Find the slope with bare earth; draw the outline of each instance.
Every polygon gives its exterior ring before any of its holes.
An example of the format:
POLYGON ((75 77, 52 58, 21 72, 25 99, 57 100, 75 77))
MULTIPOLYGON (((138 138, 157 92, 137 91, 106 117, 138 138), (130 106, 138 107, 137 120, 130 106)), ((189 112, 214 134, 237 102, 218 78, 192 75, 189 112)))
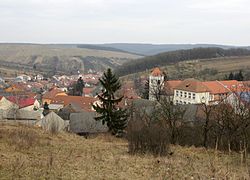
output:
POLYGON ((201 148, 172 146, 171 149, 173 155, 165 157, 154 157, 148 154, 142 155, 129 155, 126 140, 114 138, 108 135, 100 135, 87 139, 71 134, 63 133, 56 135, 51 135, 37 128, 17 125, 12 125, 0 124, 0 179, 67 179, 249 179, 249 172, 250 168, 248 159, 248 164, 242 164, 240 160, 240 154, 227 155, 221 152, 214 152, 211 150, 205 150, 201 148))
POLYGON ((16 69, 38 70, 48 72, 48 71, 63 72, 70 73, 76 71, 87 71, 90 69, 98 71, 101 71, 109 67, 113 68, 126 62, 132 60, 142 57, 140 56, 123 52, 100 50, 88 49, 66 46, 49 45, 31 44, 0 44, 0 65, 16 69))

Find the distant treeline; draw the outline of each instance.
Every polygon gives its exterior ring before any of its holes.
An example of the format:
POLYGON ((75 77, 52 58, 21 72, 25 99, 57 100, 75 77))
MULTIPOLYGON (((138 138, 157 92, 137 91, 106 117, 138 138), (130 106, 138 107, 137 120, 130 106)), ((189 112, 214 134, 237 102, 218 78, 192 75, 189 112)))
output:
POLYGON ((157 66, 159 67, 161 66, 165 66, 169 64, 176 63, 183 61, 189 60, 206 59, 223 57, 238 56, 246 56, 250 55, 250 50, 241 48, 232 49, 212 48, 193 48, 195 49, 185 50, 180 50, 163 53, 154 56, 150 56, 134 61, 129 62, 124 64, 120 67, 117 69, 116 74, 120 76, 124 76, 129 74, 136 73, 144 71, 148 69, 151 69, 157 66))
POLYGON ((77 45, 78 48, 83 48, 97 50, 111 51, 120 52, 129 53, 127 51, 123 51, 123 50, 111 47, 106 47, 97 45, 83 44, 81 45, 77 45))

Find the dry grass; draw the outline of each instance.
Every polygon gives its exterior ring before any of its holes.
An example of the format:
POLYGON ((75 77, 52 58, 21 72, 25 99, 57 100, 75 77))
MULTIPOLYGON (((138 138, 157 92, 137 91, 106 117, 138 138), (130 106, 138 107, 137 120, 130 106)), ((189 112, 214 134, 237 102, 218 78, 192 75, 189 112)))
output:
MULTIPOLYGON (((120 52, 112 51, 97 50, 91 49, 78 48, 58 47, 47 45, 26 45, 4 44, 0 44, 0 60, 2 60, 10 62, 29 63, 28 58, 26 57, 35 56, 42 56, 42 57, 46 56, 50 57, 57 56, 64 57, 81 56, 85 57, 90 56, 100 57, 113 58, 121 58, 136 59, 142 57, 134 54, 120 52)), ((68 60, 68 57, 64 59, 68 60)))
POLYGON ((208 68, 211 69, 216 69, 220 72, 222 73, 225 72, 227 73, 233 71, 237 71, 241 69, 249 69, 250 65, 250 57, 248 56, 246 57, 240 57, 224 58, 208 60, 200 61, 200 63, 199 63, 202 67, 202 69, 208 68))
POLYGON ((178 79, 181 74, 182 78, 189 78, 191 77, 204 79, 211 80, 215 80, 222 79, 231 72, 239 72, 237 71, 242 70, 245 72, 249 72, 250 62, 250 56, 245 56, 247 57, 230 57, 220 58, 208 59, 200 60, 196 62, 193 62, 185 61, 178 64, 179 65, 175 64, 169 65, 163 68, 164 69, 165 69, 169 76, 175 79, 178 79), (199 74, 206 69, 212 69, 217 71, 219 73, 215 74, 209 74, 203 75, 199 74))
POLYGON ((124 140, 115 138, 108 135, 100 135, 94 138, 87 139, 71 134, 62 133, 55 136, 51 136, 39 129, 25 126, 0 124, 0 179, 191 179, 189 178, 198 179, 250 179, 249 173, 250 167, 245 164, 241 164, 239 154, 234 154, 230 156, 220 152, 207 151, 201 148, 172 146, 171 149, 175 154, 167 157, 160 157, 156 158, 150 155, 132 156, 128 155, 127 142, 124 140), (22 139, 24 146, 19 146, 20 141, 14 139, 22 139), (17 138, 18 134, 25 134, 17 138), (31 141, 32 143, 26 143, 31 141), (29 148, 25 147, 29 145, 29 148))

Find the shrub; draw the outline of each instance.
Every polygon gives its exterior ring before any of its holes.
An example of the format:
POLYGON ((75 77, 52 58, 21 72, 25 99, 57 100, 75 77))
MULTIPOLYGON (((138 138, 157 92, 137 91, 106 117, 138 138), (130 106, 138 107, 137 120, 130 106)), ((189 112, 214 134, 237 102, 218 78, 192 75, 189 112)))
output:
POLYGON ((140 114, 136 114, 137 116, 130 119, 128 124, 127 133, 128 145, 129 153, 134 154, 138 153, 143 154, 148 153, 152 154, 156 156, 158 155, 163 156, 168 154, 169 146, 169 134, 168 134, 166 129, 162 126, 160 121, 156 119, 153 119, 145 114, 144 115, 143 117, 138 116, 140 114))

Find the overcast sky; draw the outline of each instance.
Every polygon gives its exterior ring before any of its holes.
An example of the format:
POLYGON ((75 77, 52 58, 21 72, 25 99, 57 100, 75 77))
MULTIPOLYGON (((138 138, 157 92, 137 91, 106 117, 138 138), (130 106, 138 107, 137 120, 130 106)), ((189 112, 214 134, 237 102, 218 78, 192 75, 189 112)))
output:
POLYGON ((250 45, 250 0, 0 0, 0 42, 22 42, 45 43, 97 43, 120 42, 155 43, 210 43, 240 45, 250 45))

